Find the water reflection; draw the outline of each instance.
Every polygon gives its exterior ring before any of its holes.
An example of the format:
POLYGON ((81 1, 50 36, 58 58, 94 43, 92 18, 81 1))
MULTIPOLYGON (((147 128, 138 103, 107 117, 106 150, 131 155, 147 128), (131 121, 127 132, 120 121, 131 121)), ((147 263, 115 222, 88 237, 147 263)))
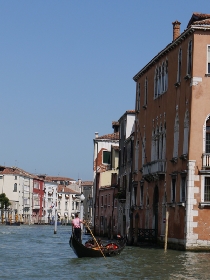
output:
POLYGON ((55 236, 52 226, 30 226, 12 227, 0 226, 0 279, 63 279, 122 279, 167 279, 171 280, 176 279, 210 279, 210 269, 208 265, 210 261, 210 253, 199 253, 185 252, 169 250, 165 253, 163 249, 133 247, 127 246, 120 256, 110 258, 78 259, 70 248, 68 243, 71 232, 70 227, 60 226, 55 236))

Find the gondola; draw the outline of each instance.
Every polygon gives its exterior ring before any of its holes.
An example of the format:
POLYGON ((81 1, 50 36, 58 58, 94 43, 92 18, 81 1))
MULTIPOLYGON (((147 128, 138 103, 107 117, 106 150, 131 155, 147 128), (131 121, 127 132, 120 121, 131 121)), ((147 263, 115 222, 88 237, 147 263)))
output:
POLYGON ((114 256, 119 255, 126 245, 126 240, 124 239, 121 240, 116 242, 117 243, 109 243, 104 246, 100 247, 100 249, 97 247, 93 248, 89 248, 84 245, 77 240, 74 235, 73 233, 69 241, 70 246, 73 250, 75 254, 76 254, 78 258, 87 257, 93 258, 102 257, 110 257, 114 256))

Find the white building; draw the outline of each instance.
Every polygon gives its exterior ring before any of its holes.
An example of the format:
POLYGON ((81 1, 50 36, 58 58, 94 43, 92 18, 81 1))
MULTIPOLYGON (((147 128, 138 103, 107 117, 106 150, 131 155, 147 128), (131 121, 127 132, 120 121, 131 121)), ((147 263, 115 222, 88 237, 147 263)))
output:
POLYGON ((69 223, 75 215, 76 212, 77 214, 80 210, 80 200, 76 198, 75 194, 76 195, 80 195, 80 192, 77 192, 68 187, 67 187, 60 185, 58 188, 58 204, 57 202, 58 216, 59 220, 63 223, 69 223))
POLYGON ((48 223, 55 220, 55 208, 57 205, 57 191, 58 187, 57 183, 44 181, 45 186, 44 203, 43 202, 44 208, 43 206, 44 211, 43 216, 44 214, 44 222, 47 223, 48 223))
POLYGON ((15 218, 15 214, 18 214, 19 221, 30 223, 32 215, 32 204, 33 182, 33 175, 32 175, 21 169, 16 167, 8 167, 0 166, 0 192, 5 193, 9 200, 11 204, 9 208, 10 208, 6 216, 12 215, 12 220, 16 219, 15 218))

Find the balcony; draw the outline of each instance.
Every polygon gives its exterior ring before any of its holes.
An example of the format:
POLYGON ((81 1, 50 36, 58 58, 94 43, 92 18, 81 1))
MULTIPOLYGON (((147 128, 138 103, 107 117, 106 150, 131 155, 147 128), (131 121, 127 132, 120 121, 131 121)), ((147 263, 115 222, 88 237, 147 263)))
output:
POLYGON ((149 182, 153 181, 157 181, 157 180, 161 179, 162 176, 165 176, 166 168, 166 160, 157 160, 148 163, 144 165, 143 166, 142 174, 145 180, 149 182))
POLYGON ((210 153, 205 153, 203 154, 202 155, 202 168, 203 170, 208 169, 210 169, 210 153))
POLYGON ((40 209, 40 205, 33 205, 33 209, 40 209))

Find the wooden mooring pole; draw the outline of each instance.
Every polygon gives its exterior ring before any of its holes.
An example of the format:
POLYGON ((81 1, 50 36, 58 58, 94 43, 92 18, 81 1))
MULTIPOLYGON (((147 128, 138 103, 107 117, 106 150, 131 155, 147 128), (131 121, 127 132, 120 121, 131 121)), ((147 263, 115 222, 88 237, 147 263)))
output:
POLYGON ((167 247, 168 235, 168 225, 169 213, 167 210, 166 215, 166 219, 165 234, 165 240, 164 251, 166 252, 167 251, 167 247))

